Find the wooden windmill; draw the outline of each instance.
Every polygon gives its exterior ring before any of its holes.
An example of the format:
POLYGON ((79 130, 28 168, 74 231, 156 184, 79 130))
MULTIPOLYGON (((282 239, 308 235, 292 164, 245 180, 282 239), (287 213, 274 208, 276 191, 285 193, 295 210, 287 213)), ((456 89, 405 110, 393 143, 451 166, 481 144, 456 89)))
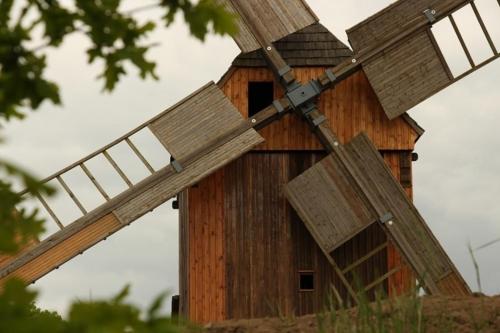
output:
MULTIPOLYGON (((411 163, 414 143, 423 132, 405 111, 500 56, 473 1, 468 0, 400 0, 348 31, 352 52, 319 24, 316 16, 303 0, 221 0, 238 18, 240 32, 234 39, 243 51, 219 84, 209 83, 166 111, 94 153, 49 177, 45 181, 57 180, 84 215, 66 226, 42 197, 36 197, 62 230, 13 257, 0 259, 0 283, 13 275, 31 283, 178 194, 180 213, 180 311, 188 318, 197 322, 272 315, 274 311, 302 314, 320 310, 328 293, 354 305, 362 292, 372 295, 377 287, 390 294, 403 292, 413 287, 416 278, 429 294, 464 295, 471 293, 469 288, 411 202, 411 163), (432 25, 452 15, 464 6, 471 6, 494 54, 481 64, 471 63, 471 69, 459 76, 453 76, 433 36, 432 25), (116 197, 110 197, 85 164, 102 153, 130 188, 116 197), (150 130, 173 157, 172 163, 159 170, 154 170, 131 139, 142 130, 150 130), (78 168, 89 178, 106 202, 90 211, 83 206, 63 178, 66 172, 78 168), (152 174, 134 185, 108 152, 109 148, 125 142, 152 174)), ((455 30, 470 60, 470 54, 455 23, 455 30)))

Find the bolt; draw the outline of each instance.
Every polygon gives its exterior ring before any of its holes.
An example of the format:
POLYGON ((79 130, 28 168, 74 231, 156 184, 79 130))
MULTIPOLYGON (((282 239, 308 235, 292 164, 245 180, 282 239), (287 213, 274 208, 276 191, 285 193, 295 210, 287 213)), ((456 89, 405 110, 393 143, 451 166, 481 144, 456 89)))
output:
POLYGON ((352 63, 356 63, 357 61, 354 57, 352 60, 352 63))
POLYGON ((392 226, 394 222, 391 220, 389 222, 388 220, 388 225, 391 226, 392 226))
POLYGON ((251 121, 254 125, 257 121, 256 119, 252 119, 251 121))
POLYGON ((268 51, 271 51, 272 49, 271 45, 270 47, 269 45, 267 48, 268 51))

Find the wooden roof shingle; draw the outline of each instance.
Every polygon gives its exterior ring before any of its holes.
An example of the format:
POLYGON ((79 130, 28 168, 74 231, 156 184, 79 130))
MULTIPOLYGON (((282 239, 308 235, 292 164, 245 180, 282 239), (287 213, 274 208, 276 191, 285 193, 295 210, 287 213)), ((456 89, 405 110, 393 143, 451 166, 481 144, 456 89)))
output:
MULTIPOLYGON (((309 26, 278 41, 274 43, 276 47, 286 62, 292 67, 309 66, 336 66, 346 59, 352 56, 352 51, 326 28, 318 23, 309 26)), ((247 53, 242 53, 231 63, 235 67, 266 67, 266 62, 260 50, 247 53)))

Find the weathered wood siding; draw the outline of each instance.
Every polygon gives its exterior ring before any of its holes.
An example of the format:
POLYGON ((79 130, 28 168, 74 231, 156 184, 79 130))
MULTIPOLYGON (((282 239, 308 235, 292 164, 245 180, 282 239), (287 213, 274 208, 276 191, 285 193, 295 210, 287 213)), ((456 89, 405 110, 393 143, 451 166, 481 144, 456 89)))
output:
POLYGON ((216 142, 233 131, 244 123, 244 119, 242 117, 221 90, 212 82, 208 84, 190 96, 178 103, 161 114, 148 126, 153 133, 176 160, 180 160, 185 159, 192 155, 197 153, 212 143, 216 142))
POLYGON ((246 53, 253 51, 262 47, 254 36, 258 34, 263 41, 273 42, 304 28, 318 21, 317 17, 310 9, 306 2, 302 0, 287 0, 286 2, 270 0, 220 0, 230 12, 245 16, 236 20, 240 31, 234 38, 241 50, 246 53))
POLYGON ((454 275, 455 280, 461 282, 461 287, 451 291, 451 295, 467 295, 470 291, 467 285, 448 256, 434 236, 423 219, 415 208, 402 188, 395 182, 390 170, 384 162, 366 135, 360 135, 353 140, 345 147, 355 168, 359 170, 363 183, 367 184, 364 188, 366 195, 370 197, 372 205, 380 217, 389 212, 393 215, 391 224, 384 225, 386 231, 396 243, 404 257, 416 272, 428 291, 436 295, 449 293, 449 289, 444 289, 439 285, 440 281, 450 274, 454 275))
MULTIPOLYGON (((320 97, 319 108, 329 119, 331 127, 342 143, 346 143, 362 131, 366 131, 379 150, 413 150, 418 135, 404 119, 400 118, 391 121, 386 116, 379 102, 364 73, 359 71, 341 83, 333 89, 327 91, 320 97)), ((258 132, 267 140, 256 149, 262 150, 323 150, 322 146, 310 130, 307 124, 296 116, 292 114, 285 117, 278 122, 274 123, 258 132)), ((265 68, 237 68, 220 83, 221 88, 244 117, 248 117, 248 81, 274 81, 272 72, 265 68)), ((327 68, 317 67, 310 67, 306 68, 293 68, 300 81, 305 82, 318 77, 327 68)), ((275 82, 275 98, 282 97, 283 91, 279 88, 279 84, 275 82)))
MULTIPOLYGON (((387 253, 388 267, 389 271, 397 267, 402 267, 402 269, 388 278, 388 291, 389 295, 399 295, 414 290, 416 283, 416 279, 410 267, 405 263, 400 254, 393 244, 389 241, 387 253)), ((412 151, 384 151, 382 154, 386 163, 391 170, 393 174, 400 182, 409 198, 413 200, 413 187, 412 164, 412 151)))
POLYGON ((470 0, 399 0, 353 27, 347 30, 349 40, 355 51, 358 52, 364 49, 372 48, 388 39, 397 35, 408 31, 422 21, 426 22, 428 20, 423 13, 425 9, 435 9, 437 18, 445 16, 451 10, 470 2, 470 0))
MULTIPOLYGON (((181 258, 181 266, 189 267, 189 273, 181 273, 181 279, 188 279, 181 283, 181 295, 188 295, 188 299, 181 299, 181 306, 188 310, 185 314, 192 320, 201 323, 223 319, 273 316, 279 313, 300 315, 316 312, 323 309, 331 292, 330 285, 334 284, 343 297, 348 296, 329 262, 300 219, 286 200, 283 191, 284 185, 323 158, 324 152, 252 152, 235 161, 220 171, 188 190, 189 206, 181 203, 181 220, 184 225, 181 229, 181 243, 188 244, 188 254, 181 258), (299 271, 312 271, 315 275, 315 292, 299 292, 299 271), (187 223, 185 216, 190 216, 187 223)), ((377 226, 372 226, 336 250, 333 257, 344 267, 355 261, 386 240, 385 235, 377 226)), ((349 278, 354 280, 354 274, 364 282, 370 282, 397 264, 398 257, 393 250, 382 251, 351 273, 349 278)), ((386 282, 382 284, 384 290, 407 291, 413 284, 411 274, 402 272, 392 276, 391 285, 386 282)), ((399 152, 388 152, 383 154, 391 165, 395 175, 399 174, 399 152)))
POLYGON ((430 31, 424 30, 386 50, 379 55, 363 63, 364 70, 388 117, 394 119, 450 84, 453 78, 439 50, 434 42, 430 31))
POLYGON ((370 207, 369 202, 355 184, 349 171, 332 154, 315 165, 287 184, 285 192, 290 203, 304 222, 319 245, 326 253, 330 253, 364 229, 378 220, 377 216, 370 207))

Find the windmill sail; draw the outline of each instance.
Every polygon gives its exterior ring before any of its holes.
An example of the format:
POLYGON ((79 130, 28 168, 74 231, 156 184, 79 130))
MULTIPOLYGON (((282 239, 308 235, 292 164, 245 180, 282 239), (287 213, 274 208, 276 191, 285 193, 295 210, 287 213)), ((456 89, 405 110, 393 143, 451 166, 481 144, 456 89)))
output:
MULTIPOLYGON (((79 203, 83 216, 66 226, 62 224, 43 198, 39 198, 61 229, 41 242, 30 246, 16 256, 2 260, 0 268, 0 287, 6 279, 16 276, 28 283, 33 282, 137 219, 165 202, 187 187, 192 185, 243 154, 262 142, 263 138, 251 127, 255 124, 245 120, 222 92, 214 83, 210 83, 182 101, 123 137, 84 159, 66 168, 45 180, 46 182, 56 179, 62 182, 76 205, 79 201, 63 179, 66 173, 77 168, 82 168, 107 201, 89 212, 79 203), (177 160, 155 172, 131 140, 130 136, 139 131, 149 128, 177 160), (105 156, 115 169, 129 185, 129 189, 111 199, 90 172, 85 163, 101 154, 105 156), (122 142, 126 142, 148 168, 152 174, 136 184, 131 183, 124 172, 106 151, 122 142)), ((267 115, 274 113, 268 110, 267 115)))
MULTIPOLYGON (((334 262, 333 252, 346 241, 351 239, 374 223, 380 223, 388 236, 392 239, 427 290, 432 294, 455 295, 468 295, 470 291, 467 285, 397 181, 370 140, 365 134, 361 134, 344 147, 339 144, 333 153, 288 184, 285 192, 287 197, 324 253, 334 262)), ((354 290, 354 282, 350 281, 349 289, 354 290)), ((347 281, 342 272, 338 271, 340 277, 347 281)), ((383 279, 389 278, 388 273, 383 279)))
POLYGON ((400 0, 347 31, 350 43, 359 58, 364 70, 388 117, 394 119, 434 94, 496 59, 500 56, 487 28, 474 1, 468 0, 400 0), (491 56, 477 65, 473 60, 452 15, 466 6, 470 6, 473 11, 491 50, 491 56), (458 37, 471 65, 470 69, 459 75, 453 74, 433 34, 432 26, 439 21, 450 19, 456 35, 449 38, 458 37))
POLYGON ((305 1, 301 0, 273 1, 275 0, 221 0, 229 11, 237 15, 238 19, 237 23, 239 28, 239 32, 234 38, 241 50, 245 53, 251 52, 266 46, 261 41, 274 42, 306 27, 319 21, 305 1))

